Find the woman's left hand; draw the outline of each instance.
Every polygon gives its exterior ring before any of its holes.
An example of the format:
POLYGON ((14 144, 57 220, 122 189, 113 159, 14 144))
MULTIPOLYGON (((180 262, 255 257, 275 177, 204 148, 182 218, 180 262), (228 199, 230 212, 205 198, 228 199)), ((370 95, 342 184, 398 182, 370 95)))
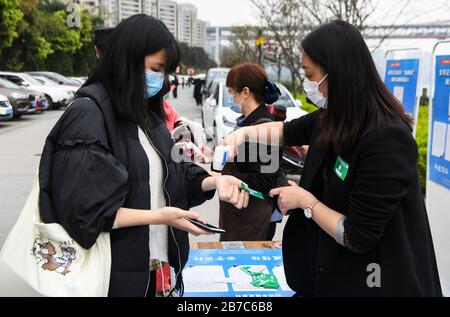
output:
POLYGON ((270 191, 270 196, 273 197, 278 195, 278 205, 282 214, 286 215, 288 211, 299 208, 303 209, 307 208, 310 203, 316 198, 309 192, 297 185, 295 182, 289 181, 290 186, 277 188, 270 191))
POLYGON ((220 200, 229 203, 233 205, 238 209, 247 208, 249 203, 249 194, 243 190, 241 190, 241 185, 242 181, 232 176, 219 176, 215 177, 216 181, 216 188, 218 192, 220 200))

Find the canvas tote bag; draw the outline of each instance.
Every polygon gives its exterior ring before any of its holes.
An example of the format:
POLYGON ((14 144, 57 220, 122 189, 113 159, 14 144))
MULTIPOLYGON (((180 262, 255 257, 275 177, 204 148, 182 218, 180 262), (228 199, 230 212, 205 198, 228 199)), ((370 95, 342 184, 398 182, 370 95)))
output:
MULTIPOLYGON (((32 190, 18 219, 7 239, 0 253, 1 260, 15 273, 35 290, 44 296, 61 297, 104 297, 108 295, 111 266, 111 250, 109 233, 102 233, 92 248, 88 250, 84 249, 70 237, 61 225, 55 223, 51 224, 46 224, 41 221, 39 210, 39 181, 37 175, 33 184, 32 190)), ((8 279, 0 277, 0 282, 8 279)), ((14 285, 9 285, 8 288, 14 289, 14 285)))

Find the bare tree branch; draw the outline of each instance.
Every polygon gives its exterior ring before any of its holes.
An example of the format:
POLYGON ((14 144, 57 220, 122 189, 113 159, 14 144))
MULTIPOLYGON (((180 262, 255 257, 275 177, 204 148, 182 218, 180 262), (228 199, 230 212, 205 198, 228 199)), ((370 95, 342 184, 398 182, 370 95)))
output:
MULTIPOLYGON (((395 30, 394 27, 396 25, 397 21, 401 15, 405 12, 406 8, 410 5, 410 0, 407 0, 402 7, 397 13, 393 21, 389 27, 390 31, 381 38, 378 43, 371 51, 373 52, 380 48, 381 46, 385 41, 385 40, 391 36, 395 30)), ((412 18, 411 18, 400 25, 403 26, 409 23, 409 22, 415 18, 416 17, 412 18)))
POLYGON ((227 48, 223 49, 221 58, 221 62, 222 66, 227 67, 231 67, 237 64, 245 62, 258 62, 258 52, 256 47, 255 42, 259 28, 254 26, 237 26, 232 28, 231 32, 232 34, 230 39, 231 45, 227 48))
POLYGON ((260 18, 264 23, 267 29, 265 34, 272 37, 280 51, 279 55, 284 59, 284 65, 291 71, 291 83, 295 94, 297 90, 297 79, 301 80, 300 71, 301 40, 310 28, 305 18, 305 12, 299 4, 299 0, 251 0, 259 14, 260 18))

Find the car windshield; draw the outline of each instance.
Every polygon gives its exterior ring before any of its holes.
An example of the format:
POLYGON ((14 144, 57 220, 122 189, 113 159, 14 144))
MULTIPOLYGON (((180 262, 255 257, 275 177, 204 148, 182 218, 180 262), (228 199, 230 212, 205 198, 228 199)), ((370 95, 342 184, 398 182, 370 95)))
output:
MULTIPOLYGON (((281 95, 275 105, 283 106, 287 108, 295 107, 296 106, 292 99, 289 97, 287 89, 283 86, 279 86, 281 93, 281 95)), ((224 107, 228 107, 235 112, 241 114, 242 112, 240 107, 233 102, 233 98, 231 96, 228 92, 228 90, 225 86, 224 88, 223 105, 224 107)))
POLYGON ((229 71, 230 70, 224 70, 220 71, 213 71, 208 74, 207 79, 208 83, 212 83, 214 80, 219 79, 223 79, 227 78, 229 71))
POLYGON ((281 93, 281 95, 275 105, 282 106, 286 107, 287 108, 295 107, 296 106, 292 99, 290 98, 287 90, 285 87, 278 85, 280 89, 281 93))
POLYGON ((7 80, 0 78, 0 85, 6 88, 16 89, 20 89, 21 88, 17 85, 7 80))
POLYGON ((33 76, 33 78, 34 78, 42 84, 45 85, 53 86, 57 86, 59 85, 55 82, 44 77, 37 76, 33 76))
POLYGON ((69 80, 63 76, 57 73, 50 73, 50 75, 56 79, 58 79, 62 81, 71 81, 69 80))
POLYGON ((224 70, 222 71, 218 71, 212 72, 209 76, 210 79, 213 80, 217 79, 226 78, 228 75, 229 71, 228 70, 224 70))
POLYGON ((21 77, 27 81, 30 85, 42 85, 42 84, 31 76, 27 74, 22 73, 21 75, 20 73, 20 77, 21 77))
POLYGON ((68 78, 58 73, 50 73, 50 75, 54 78, 50 78, 53 80, 56 79, 56 83, 58 83, 58 81, 62 82, 66 84, 72 84, 76 85, 79 84, 75 82, 75 81, 68 78))

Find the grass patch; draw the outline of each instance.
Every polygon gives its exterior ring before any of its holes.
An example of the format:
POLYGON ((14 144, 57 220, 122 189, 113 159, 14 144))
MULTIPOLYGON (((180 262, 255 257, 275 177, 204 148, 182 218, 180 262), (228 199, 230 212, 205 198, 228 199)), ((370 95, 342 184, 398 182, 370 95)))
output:
POLYGON ((301 101, 302 105, 301 109, 309 113, 316 111, 319 108, 307 102, 307 98, 306 94, 300 93, 298 93, 295 99, 297 99, 301 101))
POLYGON ((426 182, 427 162, 428 140, 428 112, 429 108, 428 104, 420 107, 419 112, 419 117, 417 127, 416 140, 418 145, 419 155, 418 163, 420 183, 422 191, 425 196, 426 192, 426 182))

